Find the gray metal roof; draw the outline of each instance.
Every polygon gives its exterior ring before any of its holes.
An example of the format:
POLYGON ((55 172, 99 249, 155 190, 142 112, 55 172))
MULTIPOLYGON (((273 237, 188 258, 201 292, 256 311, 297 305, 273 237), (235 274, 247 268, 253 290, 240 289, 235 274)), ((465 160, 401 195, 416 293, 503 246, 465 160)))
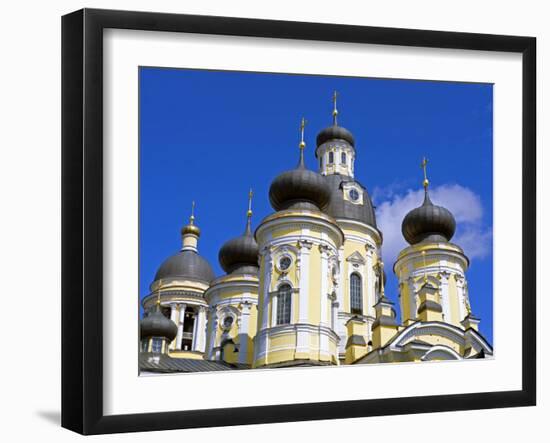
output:
POLYGON ((144 372, 167 373, 209 372, 230 370, 249 369, 248 365, 239 364, 231 365, 222 361, 214 361, 195 359, 172 358, 165 354, 148 353, 142 352, 139 355, 139 369, 144 372))
POLYGON ((155 276, 154 280, 157 281, 161 279, 178 278, 187 278, 202 281, 206 283, 210 283, 215 278, 213 270, 208 262, 196 252, 189 250, 181 251, 165 260, 159 268, 155 276))
POLYGON ((323 209, 327 214, 335 218, 349 219, 362 222, 376 228, 376 220, 375 213, 371 199, 365 187, 349 176, 337 174, 323 176, 330 187, 330 199, 328 204, 323 209), (356 204, 344 199, 343 183, 353 183, 363 189, 363 204, 356 204))

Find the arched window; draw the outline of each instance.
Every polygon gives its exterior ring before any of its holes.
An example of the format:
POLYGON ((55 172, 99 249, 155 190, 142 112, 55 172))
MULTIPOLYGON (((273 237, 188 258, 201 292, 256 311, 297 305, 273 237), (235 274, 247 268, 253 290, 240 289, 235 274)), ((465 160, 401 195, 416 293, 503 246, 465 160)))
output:
POLYGON ((346 165, 347 159, 346 153, 344 152, 342 152, 341 155, 341 163, 344 165, 346 165))
POLYGON ((156 338, 156 337, 152 339, 152 352, 155 353, 161 353, 162 351, 162 339, 160 338, 156 338))
POLYGON ((328 163, 330 164, 334 163, 334 154, 333 152, 329 152, 328 163))
POLYGON ((289 284, 284 284, 279 287, 277 296, 277 300, 276 325, 289 324, 291 320, 291 288, 289 284))
POLYGON ((352 273, 350 277, 350 284, 351 306, 351 313, 356 314, 362 314, 362 293, 361 276, 356 273, 352 273))
POLYGON ((320 157, 319 160, 319 165, 321 171, 323 168, 323 157, 320 157))

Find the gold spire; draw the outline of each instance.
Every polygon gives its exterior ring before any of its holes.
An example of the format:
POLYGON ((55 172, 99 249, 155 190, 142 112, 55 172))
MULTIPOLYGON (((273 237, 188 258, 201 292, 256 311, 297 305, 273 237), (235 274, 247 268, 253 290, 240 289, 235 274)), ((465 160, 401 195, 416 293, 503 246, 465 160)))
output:
POLYGON ((338 95, 337 91, 334 91, 333 94, 333 113, 332 111, 333 119, 333 125, 336 126, 337 126, 337 118, 338 114, 337 105, 337 99, 338 95))
POLYGON ((195 205, 195 201, 192 201, 191 216, 190 214, 189 223, 191 225, 195 224, 194 223, 194 219, 195 219, 194 215, 195 205))
POLYGON ((195 201, 192 201, 191 214, 189 218, 189 221, 188 225, 184 226, 182 229, 182 235, 191 234, 198 236, 196 237, 200 236, 200 229, 194 224, 195 218, 195 201))
POLYGON ((427 169, 428 159, 425 157, 424 156, 421 163, 421 167, 423 170, 424 175, 423 186, 425 190, 426 192, 427 190, 429 185, 429 181, 427 177, 427 169))
POLYGON ((250 188, 248 196, 248 207, 247 216, 249 219, 252 215, 252 201, 253 193, 252 188, 250 188))
POLYGON ((251 235, 251 227, 252 207, 252 202, 253 192, 251 187, 248 194, 248 202, 247 219, 245 231, 245 235, 251 235))
POLYGON ((303 116, 301 122, 300 126, 301 140, 299 145, 300 149, 304 149, 306 145, 304 139, 305 125, 306 127, 307 122, 303 116))

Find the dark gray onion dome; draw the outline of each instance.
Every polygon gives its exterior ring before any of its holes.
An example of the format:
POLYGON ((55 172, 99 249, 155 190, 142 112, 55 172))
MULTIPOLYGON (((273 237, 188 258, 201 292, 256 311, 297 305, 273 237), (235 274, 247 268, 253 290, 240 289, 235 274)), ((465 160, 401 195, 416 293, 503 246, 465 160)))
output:
POLYGON ((250 217, 251 213, 250 210, 244 234, 228 241, 223 245, 219 252, 219 261, 221 266, 226 273, 249 273, 254 274, 258 272, 259 268, 258 260, 259 252, 259 248, 251 230, 251 221, 250 217))
POLYGON ((154 279, 155 281, 179 278, 184 278, 201 281, 209 284, 214 278, 214 273, 209 263, 195 251, 191 250, 183 250, 165 260, 159 268, 154 279))
POLYGON ((421 206, 410 211, 405 217, 402 223, 402 232, 404 237, 409 244, 416 244, 423 241, 443 242, 450 241, 455 232, 456 224, 454 217, 450 211, 443 207, 435 205, 431 202, 426 188, 424 201, 421 206))
POLYGON ((141 339, 152 337, 163 337, 171 341, 176 337, 178 329, 177 326, 174 322, 167 318, 157 309, 152 313, 142 319, 140 323, 140 335, 141 339))
POLYGON ((370 197, 367 191, 361 184, 347 176, 336 174, 331 174, 323 177, 328 184, 330 191, 330 198, 329 202, 323 209, 324 212, 336 219, 348 219, 362 222, 376 228, 376 220, 374 208, 370 197), (346 183, 354 183, 363 189, 363 202, 355 204, 344 198, 344 192, 343 185, 346 183))
POLYGON ((274 179, 270 187, 269 196, 270 202, 272 206, 276 211, 293 208, 298 209, 319 210, 328 204, 330 197, 330 188, 322 175, 306 168, 304 163, 303 146, 300 150, 300 160, 297 167, 292 170, 284 172, 274 179))
POLYGON ((335 140, 343 140, 350 144, 353 148, 355 146, 355 142, 354 137, 350 131, 343 127, 342 127, 335 124, 322 130, 317 136, 316 140, 317 148, 328 141, 335 140))

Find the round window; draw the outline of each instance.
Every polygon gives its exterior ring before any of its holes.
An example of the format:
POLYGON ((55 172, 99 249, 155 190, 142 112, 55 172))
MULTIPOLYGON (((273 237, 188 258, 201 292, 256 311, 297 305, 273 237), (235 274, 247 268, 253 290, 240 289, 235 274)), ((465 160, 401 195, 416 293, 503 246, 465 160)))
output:
POLYGON ((223 327, 226 329, 230 329, 234 321, 234 318, 231 316, 229 315, 225 317, 223 321, 223 327))
POLYGON ((355 189, 351 189, 349 192, 349 196, 352 201, 356 201, 359 200, 359 192, 355 189))
POLYGON ((280 270, 284 271, 288 270, 291 265, 292 261, 290 257, 288 256, 284 256, 280 258, 279 262, 279 266, 280 270))

